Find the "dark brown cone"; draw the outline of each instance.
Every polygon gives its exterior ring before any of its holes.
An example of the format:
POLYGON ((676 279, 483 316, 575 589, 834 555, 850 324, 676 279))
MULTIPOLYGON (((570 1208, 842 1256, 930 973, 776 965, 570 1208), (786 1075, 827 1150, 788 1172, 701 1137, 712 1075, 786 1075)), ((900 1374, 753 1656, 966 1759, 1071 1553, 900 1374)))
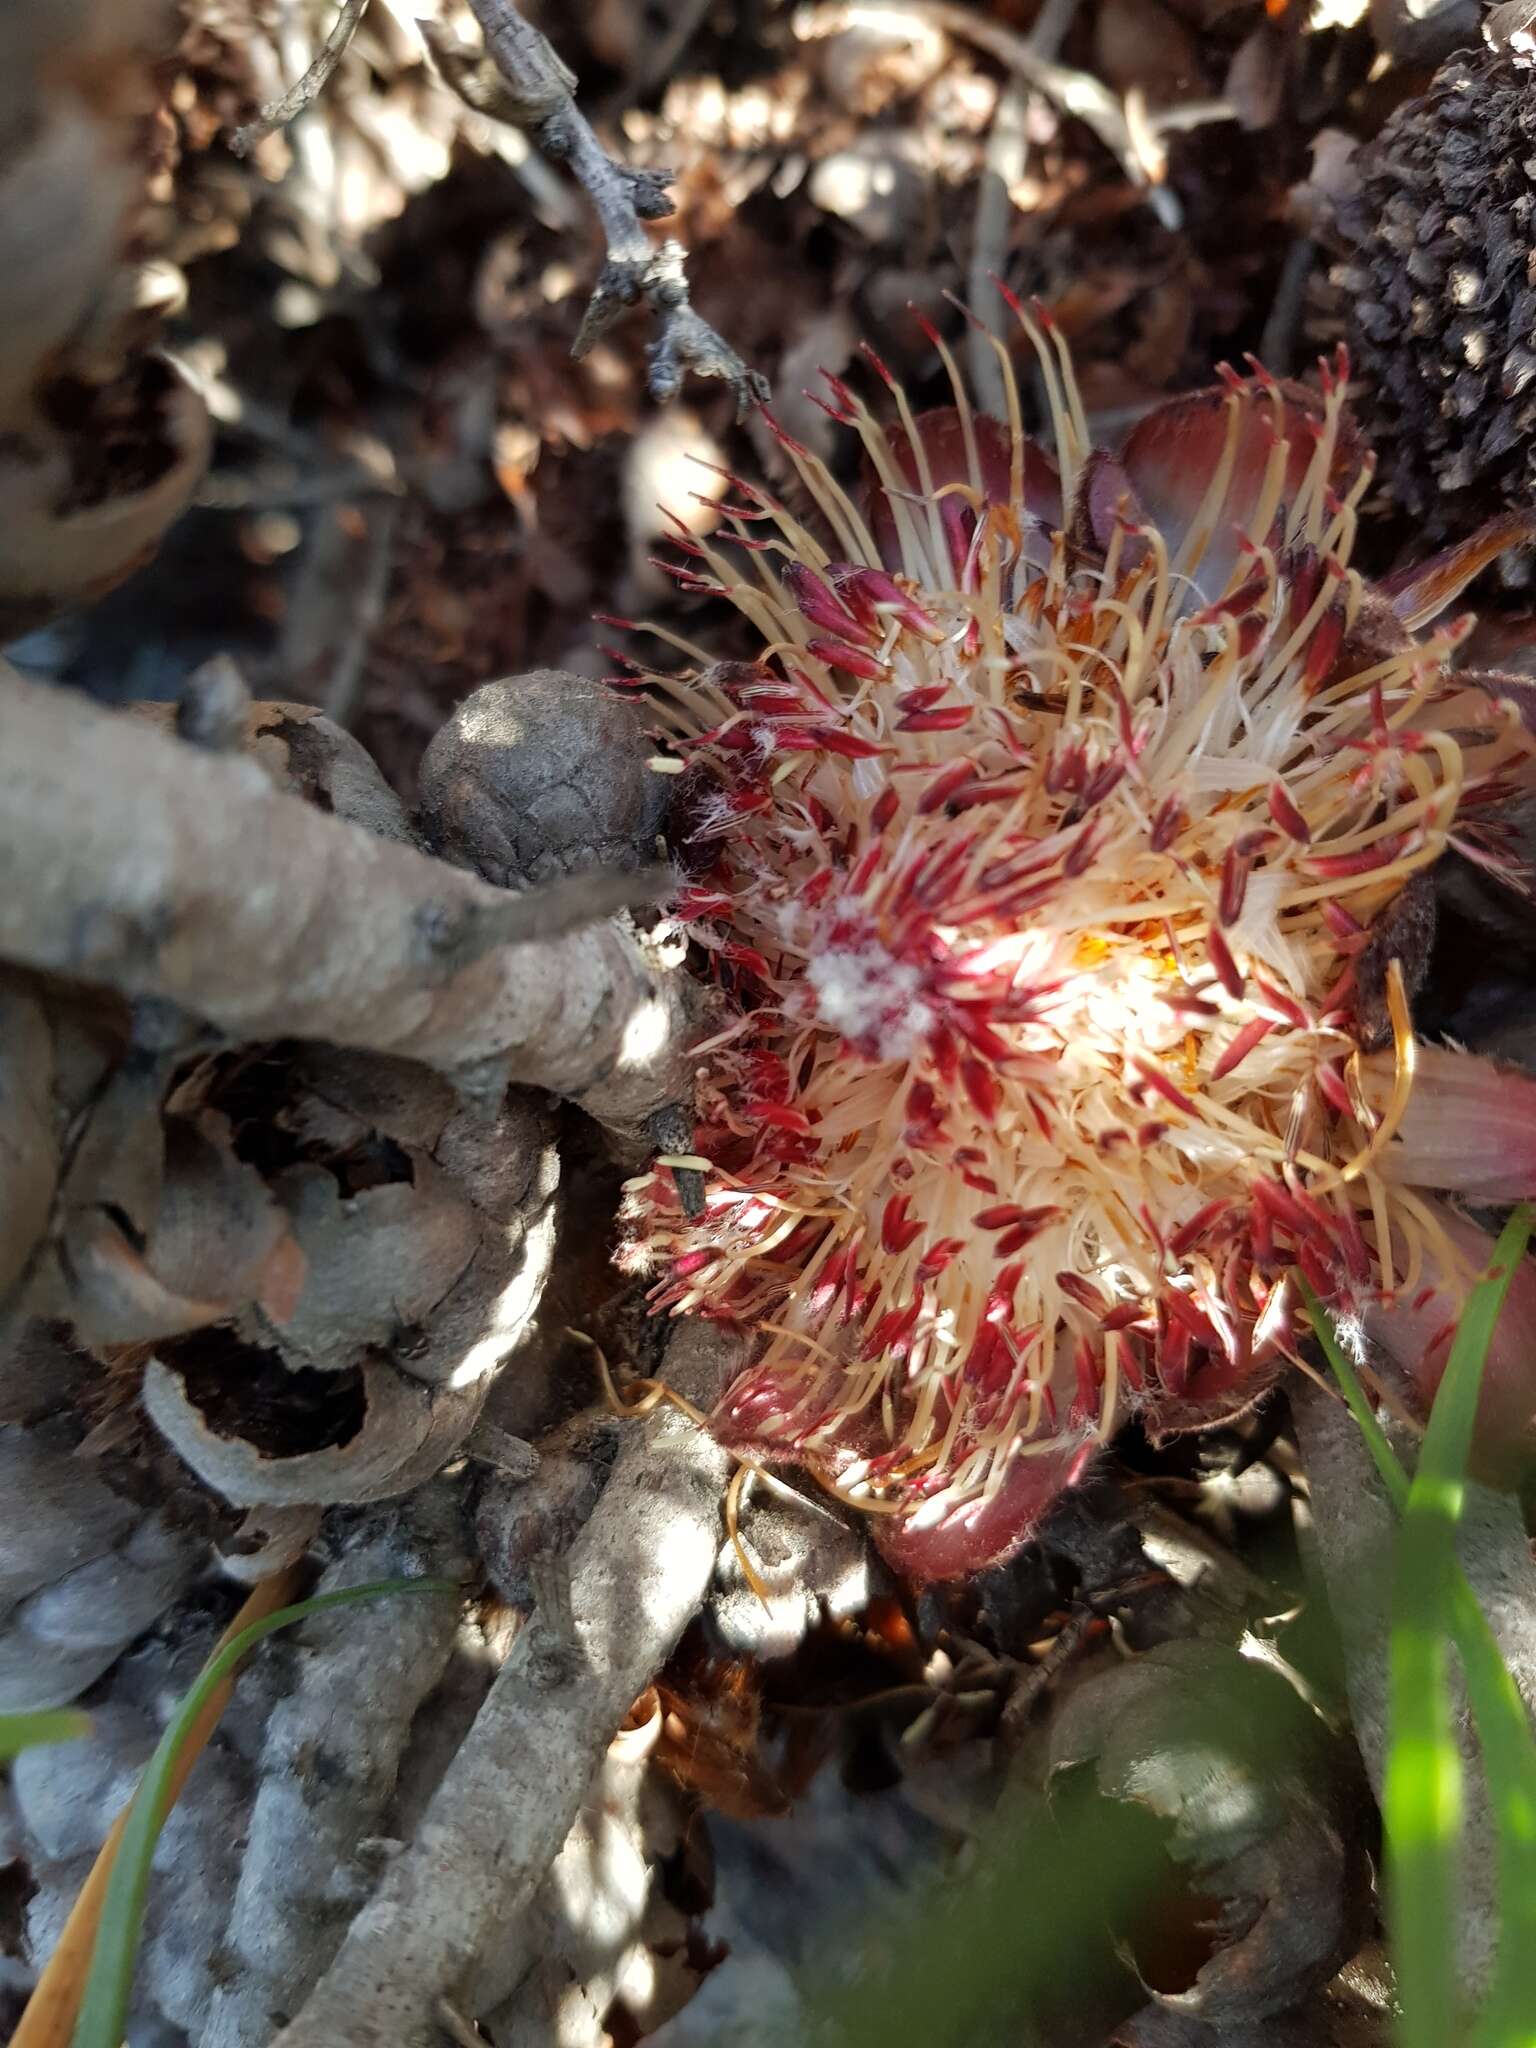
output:
POLYGON ((1425 96, 1402 106, 1357 161, 1359 189, 1339 210, 1338 226, 1352 252, 1333 274, 1347 297, 1351 344, 1359 374, 1370 390, 1360 406, 1387 485, 1430 543, 1466 533, 1499 511, 1536 506, 1536 71, 1511 55, 1467 52, 1443 65, 1425 96))

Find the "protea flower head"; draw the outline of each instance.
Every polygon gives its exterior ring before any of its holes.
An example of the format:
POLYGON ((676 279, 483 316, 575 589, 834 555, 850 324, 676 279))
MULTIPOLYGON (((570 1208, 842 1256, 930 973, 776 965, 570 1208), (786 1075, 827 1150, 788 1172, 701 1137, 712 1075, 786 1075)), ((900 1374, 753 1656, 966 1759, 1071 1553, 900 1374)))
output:
POLYGON ((1432 1205, 1393 1161, 1415 1058, 1405 976, 1372 943, 1384 911, 1453 842, 1488 858, 1476 821, 1523 771, 1530 747, 1516 711, 1447 667, 1469 621, 1422 631, 1492 550, 1475 542, 1379 592, 1349 566, 1357 509, 1371 472, 1345 411, 1345 364, 1324 367, 1318 396, 1255 373, 1161 406, 1114 457, 1092 450, 1068 358, 1054 330, 1016 306, 1049 398, 1054 455, 1025 438, 1011 375, 1007 422, 976 415, 948 356, 955 407, 917 416, 887 373, 890 425, 837 379, 826 406, 862 440, 865 489, 845 493, 821 460, 778 434, 818 512, 812 529, 765 491, 731 478, 719 541, 687 541, 686 583, 727 596, 762 638, 757 660, 635 674, 673 757, 690 764, 680 919, 731 1000, 698 1055, 695 1151, 660 1160, 626 1187, 624 1263, 652 1275, 656 1310, 734 1319, 756 1347, 713 1421, 722 1440, 755 1459, 796 1461, 872 1512, 886 1554, 919 1577, 955 1576, 1009 1553, 1130 1412, 1165 1430, 1229 1415, 1267 1386, 1293 1337, 1296 1265, 1326 1297, 1380 1300, 1459 1274, 1432 1205), (1362 1059, 1377 1014, 1390 1017, 1391 1047, 1362 1059))

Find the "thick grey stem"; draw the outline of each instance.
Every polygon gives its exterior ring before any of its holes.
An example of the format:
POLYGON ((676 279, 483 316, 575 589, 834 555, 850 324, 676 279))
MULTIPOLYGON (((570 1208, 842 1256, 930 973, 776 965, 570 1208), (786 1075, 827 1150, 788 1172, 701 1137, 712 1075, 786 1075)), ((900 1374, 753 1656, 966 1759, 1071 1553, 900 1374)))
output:
POLYGON ((660 402, 673 397, 687 371, 729 382, 736 395, 739 415, 768 397, 768 386, 692 308, 681 245, 673 241, 653 245, 641 223, 671 213, 667 173, 626 168, 607 153, 573 98, 577 81, 540 32, 525 20, 510 0, 469 0, 505 91, 493 96, 465 70, 457 54, 439 38, 428 39, 445 77, 475 106, 524 127, 547 157, 567 164, 589 197, 603 230, 607 254, 573 348, 578 358, 586 353, 628 308, 644 300, 657 323, 657 337, 649 352, 651 393, 660 402))
MULTIPOLYGON (((426 2048, 436 2042, 440 1998, 458 2003, 478 1964, 498 1947, 520 1948, 532 1902, 574 1821, 597 1766, 632 1703, 663 1662, 705 1594, 718 1550, 728 1457, 679 1412, 665 1406, 629 1427, 612 1477, 569 1556, 573 1639, 552 1643, 537 1616, 525 1628, 407 1850, 399 1856, 350 1930, 335 1961, 294 2020, 276 2037, 275 2048, 426 2048)), ((667 1380, 699 1405, 711 1406, 736 1353, 711 1327, 682 1327, 669 1350, 667 1380)))
MULTIPOLYGON (((424 1595, 313 1617, 286 1648, 295 1665, 295 1683, 271 1713, 260 1758, 260 1782, 224 1948, 229 1967, 215 1991, 199 2048, 264 2048, 284 2016, 294 2011, 334 1954, 347 1914, 365 1894, 371 1873, 360 1867, 360 1844, 375 1835, 394 1786, 415 1713, 443 1673, 459 1624, 458 1602, 448 1596, 424 1595)), ((325 1574, 316 1591, 326 1592, 380 1578, 413 1575, 459 1577, 466 1568, 457 1486, 444 1481, 420 1490, 402 1510, 379 1513, 376 1528, 325 1574)))
POLYGON ((682 977, 660 969, 630 932, 605 922, 555 938, 508 945, 508 926, 538 929, 539 895, 518 898, 404 845, 388 842, 277 789, 255 763, 191 748, 134 719, 28 683, 0 669, 0 958, 112 987, 129 996, 162 996, 241 1041, 296 1037, 403 1055, 452 1071, 496 1061, 508 1077, 575 1098, 615 1127, 636 1131, 656 1108, 684 1092, 680 1061, 686 1026, 682 977))

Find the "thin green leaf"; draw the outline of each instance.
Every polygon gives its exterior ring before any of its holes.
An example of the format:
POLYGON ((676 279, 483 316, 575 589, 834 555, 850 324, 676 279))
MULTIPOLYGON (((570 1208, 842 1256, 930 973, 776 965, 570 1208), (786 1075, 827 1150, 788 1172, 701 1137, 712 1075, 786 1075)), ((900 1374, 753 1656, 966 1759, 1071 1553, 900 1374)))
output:
POLYGON ((176 1758, 210 1695, 262 1638, 312 1615, 395 1593, 459 1592, 453 1581, 431 1578, 382 1580, 313 1597, 274 1611, 246 1628, 205 1665, 167 1725, 138 1785, 109 1879, 87 1983, 73 2038, 73 2048, 121 2048, 153 1855, 169 1804, 169 1789, 176 1758))
POLYGON ((1297 1269, 1293 1276, 1304 1301, 1315 1334, 1367 1444, 1393 1505, 1400 1511, 1406 1506, 1410 1480, 1380 1425, 1351 1362, 1339 1344, 1324 1307, 1304 1275, 1297 1269))
POLYGON ((61 1708, 0 1716, 0 1763, 7 1762, 27 1748, 77 1739, 88 1733, 91 1725, 89 1716, 77 1709, 61 1708))
MULTIPOLYGON (((1452 1521, 1439 1627, 1452 1638, 1461 1659, 1468 1700, 1481 1745, 1495 1839, 1501 1928, 1496 1973, 1484 2013, 1473 2037, 1475 2048, 1527 2048, 1536 2034, 1536 1973, 1530 1961, 1536 1954, 1536 1744, 1522 1699, 1506 1667, 1496 1639, 1455 1554, 1452 1521)), ((1469 1447, 1478 1386, 1505 1292, 1524 1250, 1531 1219, 1518 1210, 1496 1248, 1491 1276, 1470 1297, 1452 1353, 1461 1398, 1461 1442, 1469 1447)), ((1315 1294, 1300 1274, 1296 1276, 1316 1335, 1360 1427, 1394 1504, 1404 1509, 1410 1493, 1408 1477, 1387 1440, 1315 1294)), ((1411 1651, 1404 1684, 1418 1683, 1411 1651)), ((1433 1784, 1421 1787, 1427 1812, 1436 1788, 1433 1784)), ((1415 1765, 1406 1753, 1399 1767, 1405 1776, 1415 1765)), ((1429 2039, 1433 2021, 1426 2021, 1422 2038, 1429 2039)), ((1415 1995, 1410 1981, 1404 2005, 1415 1995)))
POLYGON ((1536 2035, 1536 1746, 1525 1706, 1485 1616, 1465 1578, 1459 1572, 1452 1587, 1451 1627, 1462 1663, 1467 1693, 1481 1747, 1494 1831, 1500 1922, 1495 1974, 1483 2015, 1473 2037, 1475 2048, 1527 2048, 1536 2035))
MULTIPOLYGON (((1456 1546, 1484 1364, 1510 1284, 1530 1238, 1531 1213, 1517 1207, 1499 1237, 1489 1269, 1468 1294, 1428 1424, 1404 1515, 1393 1601, 1390 1715, 1392 1738, 1383 1799, 1405 2048, 1431 2048, 1450 2039, 1457 2008, 1453 1914, 1459 1849, 1461 1760, 1452 1730, 1446 1636, 1461 1605, 1454 1588, 1461 1575, 1456 1546)), ((1529 1949, 1512 1969, 1514 1923, 1523 1917, 1520 1896, 1529 1860, 1518 1815, 1519 1781, 1503 1783, 1488 1749, 1488 1730, 1480 1725, 1491 1810, 1500 1829, 1500 1966, 1486 2016, 1502 2039, 1510 1999, 1530 2007, 1519 1980, 1529 1975, 1529 1949)), ((1491 1722, 1496 1756, 1504 1725, 1495 1708, 1491 1722)), ((1480 1688, 1489 1677, 1474 1640, 1473 1651, 1480 1688)))
POLYGON ((1410 1511, 1432 1519, 1449 1540, 1459 1514, 1485 1360, 1513 1278, 1526 1251, 1533 1223, 1533 1212, 1523 1204, 1514 1210, 1497 1241, 1489 1268, 1468 1294, 1428 1423, 1410 1498, 1410 1511))
POLYGON ((1462 1822, 1461 1756, 1452 1732, 1448 1650, 1443 1628, 1447 1610, 1446 1586, 1437 1558, 1438 1536, 1433 1523, 1421 1518, 1414 1527, 1411 1506, 1404 1518, 1393 1596, 1389 1664, 1390 1734, 1383 1792, 1393 1959, 1401 2004, 1401 2048, 1446 2048, 1455 2038, 1459 2002, 1454 1919, 1462 1822))
POLYGON ((1066 1824, 1058 1827, 1048 1804, 1009 1796, 975 1845, 966 1869, 920 1883, 852 1953, 808 1973, 805 1989, 812 2021, 803 2038, 815 2048, 972 2048, 973 2043, 1017 2035, 1024 2014, 1024 2038, 1037 2043, 1070 2007, 1075 1972, 1115 1970, 1109 1930, 1135 1921, 1170 1881, 1162 1845, 1124 1806, 1096 1794, 1078 1799, 1066 1824))

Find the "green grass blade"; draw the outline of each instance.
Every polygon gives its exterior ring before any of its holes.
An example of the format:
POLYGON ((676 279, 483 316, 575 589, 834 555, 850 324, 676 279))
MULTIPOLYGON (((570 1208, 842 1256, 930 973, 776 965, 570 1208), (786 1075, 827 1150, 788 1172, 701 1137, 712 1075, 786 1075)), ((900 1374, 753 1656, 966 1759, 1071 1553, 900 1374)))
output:
POLYGON ((1410 1479, 1385 1436, 1353 1367, 1336 1338, 1327 1313, 1305 1276, 1297 1269, 1293 1276, 1307 1309, 1312 1328, 1366 1442, 1392 1503, 1401 1512, 1406 1505, 1410 1479))
POLYGON ((1499 1942, 1495 1971, 1483 2015, 1472 2037, 1476 2048, 1527 2048, 1536 2037, 1536 1743, 1523 1702, 1487 1620, 1465 1578, 1458 1572, 1451 1589, 1451 1624, 1482 1753, 1494 1834, 1500 1915, 1499 1942))
MULTIPOLYGON (((1453 2037, 1458 2005, 1454 1920, 1460 1825, 1461 1759, 1453 1734, 1446 1638, 1462 1605, 1455 1590, 1460 1571, 1456 1546, 1484 1363, 1507 1293, 1530 1236, 1531 1214, 1523 1206, 1514 1212, 1496 1244, 1491 1266, 1468 1295, 1431 1413, 1404 1516, 1393 1598, 1390 1710, 1391 1741, 1383 1800, 1404 2048, 1433 2048, 1453 2037)), ((1491 1809, 1513 1819, 1518 1787, 1499 1783, 1483 1737, 1491 1809)), ((1500 1882, 1501 1955, 1510 1955, 1510 1915, 1519 1908, 1500 1882)), ((1501 1969, 1497 2005, 1509 1996, 1509 1973, 1501 1969)), ((1489 1677, 1473 1643, 1480 1690, 1489 1677)), ((1501 1722, 1494 1716, 1496 1754, 1501 1722)))
POLYGON ((1022 2037, 1035 2044, 1044 2037, 1043 2004, 1060 2023, 1076 1972, 1115 1968, 1107 1931, 1145 1910, 1171 1876, 1163 1851, 1123 1807, 1101 1796, 1081 1801, 1068 1826, 1056 1827, 1047 1804, 1006 1797, 993 1823, 972 1846, 972 1860, 960 1872, 923 1880, 835 1970, 820 1961, 803 1986, 813 2020, 802 2038, 816 2048, 969 2048, 978 2042, 1022 2037))
POLYGON ((73 2048, 121 2048, 153 1855, 168 1807, 168 1792, 176 1757, 210 1695, 260 1639, 320 1612, 397 1593, 459 1593, 456 1583, 440 1578, 382 1580, 313 1597, 277 1610, 248 1626, 205 1665, 166 1727, 137 1787, 110 1876, 86 1987, 73 2039, 73 2048))
POLYGON ((1410 1510, 1434 1521, 1444 1535, 1452 1533, 1459 1514, 1485 1360, 1513 1278, 1526 1251, 1533 1223, 1533 1212, 1523 1204, 1514 1211, 1500 1234, 1488 1269, 1470 1291, 1452 1343, 1444 1375, 1431 1412, 1410 1499, 1410 1510))
MULTIPOLYGON (((1461 1487, 1483 1367, 1507 1288, 1525 1248, 1531 1218, 1517 1210, 1496 1248, 1490 1274, 1470 1296, 1446 1372, 1456 1371, 1454 1407, 1447 1409, 1452 1433, 1438 1440, 1445 1490, 1429 1577, 1442 1573, 1440 1616, 1409 1616, 1409 1631, 1434 1626, 1457 1646, 1481 1748, 1495 1838, 1501 1925, 1497 1967, 1485 2010, 1473 2036, 1474 2048, 1528 2048, 1536 2038, 1536 1745, 1523 1701, 1454 1550, 1461 1487)), ((1448 1816, 1436 1803, 1446 1796, 1449 1694, 1445 1689, 1440 1734, 1432 1733, 1426 1711, 1416 1735, 1429 1743, 1428 1776, 1412 1782, 1423 1763, 1408 1751, 1400 1758, 1400 1791, 1413 1805, 1409 1820, 1428 1856, 1438 1841, 1443 1863, 1454 1869, 1455 1829, 1444 1839, 1448 1816)), ((1300 1275, 1296 1277, 1318 1340, 1364 1435, 1390 1495, 1399 1509, 1407 1506, 1410 1482, 1381 1428, 1315 1294, 1300 1275)), ((1406 1646, 1407 1664, 1395 1674, 1404 1687, 1445 1685, 1443 1650, 1437 1658, 1421 1635, 1406 1646)), ((1433 2006, 1420 2035, 1409 2032, 1419 2009, 1411 1960, 1403 1999, 1409 2017, 1404 2039, 1429 2039, 1441 2016, 1433 2006)), ((1447 1921, 1434 1933, 1437 1985, 1453 1970, 1447 1921)), ((1420 1902, 1426 1927, 1437 1909, 1434 1891, 1420 1902)), ((1450 1782, 1459 1796, 1459 1766, 1450 1782)), ((1399 1941, 1414 1938, 1399 1927, 1399 1941)))
POLYGON ((84 1712, 71 1708, 60 1708, 0 1716, 0 1763, 8 1762, 25 1749, 76 1739, 90 1732, 90 1718, 84 1712))
POLYGON ((1383 1791, 1392 1954, 1401 2004, 1400 2048, 1447 2048, 1455 2039, 1459 2000, 1456 1962, 1455 1919, 1462 1813, 1461 1757, 1452 1730, 1448 1648, 1443 1630, 1449 1606, 1436 1521, 1412 1513, 1412 1490, 1399 1545, 1392 1606, 1389 1672, 1389 1743, 1383 1791))

